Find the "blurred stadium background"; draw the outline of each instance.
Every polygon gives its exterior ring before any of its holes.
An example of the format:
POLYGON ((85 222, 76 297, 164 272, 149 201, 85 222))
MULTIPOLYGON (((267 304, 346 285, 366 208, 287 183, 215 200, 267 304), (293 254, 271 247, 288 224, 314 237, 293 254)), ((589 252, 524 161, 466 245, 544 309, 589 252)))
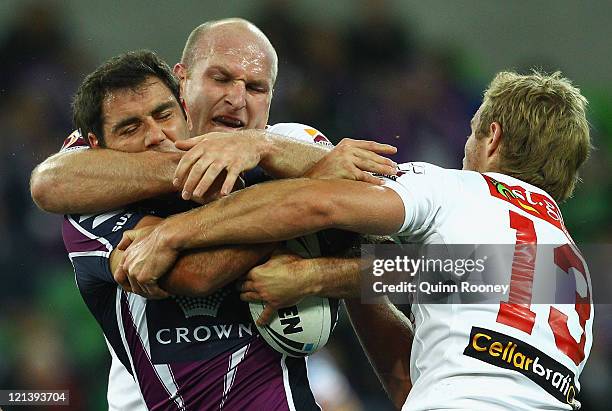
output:
MULTIPOLYGON (((153 48, 172 65, 178 60, 188 33, 202 21, 237 15, 251 20, 266 32, 279 53, 280 65, 270 122, 301 122, 315 126, 336 142, 346 136, 389 142, 399 147, 398 161, 421 160, 459 169, 470 119, 479 104, 482 91, 495 72, 508 68, 522 70, 537 66, 549 71, 560 69, 580 87, 589 100, 593 142, 596 148, 574 198, 562 206, 567 224, 577 242, 612 243, 612 54, 610 50, 612 3, 608 1, 428 1, 240 1, 144 1, 106 2, 91 0, 41 1, 1 0, 0 5, 0 191, 0 271, 0 389, 69 388, 73 409, 104 410, 109 357, 99 329, 78 295, 60 234, 60 217, 38 211, 29 197, 28 180, 33 167, 57 149, 71 129, 70 98, 83 76, 108 57, 132 49, 153 48)), ((392 409, 355 340, 344 316, 327 350, 310 361, 311 380, 321 404, 328 410, 381 410, 392 409)), ((597 309, 593 351, 581 379, 583 410, 609 410, 612 397, 612 317, 609 305, 597 309)))

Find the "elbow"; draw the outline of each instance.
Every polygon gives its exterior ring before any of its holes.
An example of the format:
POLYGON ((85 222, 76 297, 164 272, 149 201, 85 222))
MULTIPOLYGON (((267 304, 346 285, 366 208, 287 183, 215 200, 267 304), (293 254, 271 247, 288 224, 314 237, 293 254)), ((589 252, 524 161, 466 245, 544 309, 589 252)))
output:
POLYGON ((30 190, 31 196, 35 204, 42 210, 52 213, 58 213, 60 212, 53 200, 53 193, 57 192, 59 184, 57 180, 53 175, 52 171, 38 166, 32 173, 30 181, 30 190))

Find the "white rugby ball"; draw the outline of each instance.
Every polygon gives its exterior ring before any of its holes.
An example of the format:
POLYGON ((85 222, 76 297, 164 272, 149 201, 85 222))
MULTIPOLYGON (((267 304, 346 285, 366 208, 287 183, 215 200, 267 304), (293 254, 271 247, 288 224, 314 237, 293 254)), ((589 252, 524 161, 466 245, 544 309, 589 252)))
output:
MULTIPOLYGON (((337 322, 339 301, 337 299, 309 296, 300 301, 297 305, 280 309, 275 314, 269 324, 264 326, 257 326, 260 334, 269 345, 280 353, 293 357, 302 357, 311 355, 326 344, 337 322)), ((292 240, 288 240, 285 245, 288 249, 304 258, 313 258, 321 255, 318 239, 314 234, 292 240)), ((258 319, 265 306, 265 302, 253 302, 248 305, 254 322, 258 319)))
MULTIPOLYGON (((302 357, 311 355, 326 344, 336 324, 338 309, 338 300, 313 296, 305 298, 296 305, 278 310, 269 324, 264 326, 257 326, 260 334, 269 345, 280 353, 293 357, 302 357)), ((266 305, 262 302, 250 303, 250 313, 255 322, 266 305)))

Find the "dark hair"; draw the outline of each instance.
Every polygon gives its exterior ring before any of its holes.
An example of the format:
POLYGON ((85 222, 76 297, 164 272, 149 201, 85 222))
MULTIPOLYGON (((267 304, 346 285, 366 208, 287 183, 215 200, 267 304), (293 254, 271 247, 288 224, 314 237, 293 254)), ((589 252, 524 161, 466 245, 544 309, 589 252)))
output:
POLYGON ((104 99, 110 92, 121 89, 135 89, 142 85, 149 76, 157 77, 171 90, 184 113, 184 109, 180 103, 179 83, 169 66, 153 52, 148 50, 139 50, 125 53, 111 58, 102 64, 86 77, 75 94, 72 103, 74 125, 80 132, 84 139, 88 142, 88 133, 94 133, 100 142, 101 146, 105 146, 103 128, 102 104, 104 99))

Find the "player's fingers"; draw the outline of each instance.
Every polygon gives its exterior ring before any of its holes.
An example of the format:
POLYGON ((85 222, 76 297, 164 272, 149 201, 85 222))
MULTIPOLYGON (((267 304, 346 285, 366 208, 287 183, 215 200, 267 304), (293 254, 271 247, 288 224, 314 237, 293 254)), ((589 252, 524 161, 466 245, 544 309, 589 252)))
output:
POLYGON ((357 181, 361 181, 376 185, 383 185, 385 181, 380 178, 376 177, 371 174, 367 172, 362 171, 358 173, 356 177, 357 181))
POLYGON ((120 250, 126 250, 133 241, 134 239, 134 234, 135 234, 134 230, 127 230, 129 231, 125 231, 120 242, 116 247, 120 250))
POLYGON ((128 292, 133 293, 133 291, 129 283, 124 283, 126 284, 120 284, 121 288, 125 291, 128 292))
POLYGON ((113 273, 113 277, 116 282, 120 284, 127 282, 127 275, 123 269, 123 268, 120 264, 115 270, 113 273))
POLYGON ((132 291, 127 275, 124 270, 122 266, 118 266, 114 273, 113 272, 113 276, 115 280, 125 291, 130 292, 132 291))
POLYGON ((356 157, 364 159, 368 159, 375 162, 392 167, 397 167, 397 163, 390 159, 374 152, 366 149, 360 148, 355 148, 353 153, 356 157))
POLYGON ((396 175, 396 168, 385 164, 380 163, 370 159, 357 158, 353 161, 355 166, 362 171, 373 173, 388 175, 396 175))
POLYGON ((182 157, 175 171, 173 179, 173 185, 176 187, 182 187, 187 176, 193 166, 201 157, 200 153, 196 153, 195 149, 190 151, 182 157))
POLYGON ((239 290, 242 292, 255 291, 255 289, 253 281, 246 279, 248 280, 246 280, 240 284, 240 286, 239 290))
POLYGON ((225 179, 224 183, 221 189, 221 195, 228 195, 232 190, 241 171, 239 168, 233 167, 229 169, 228 170, 227 175, 225 179))
POLYGON ((196 197, 200 197, 204 192, 199 192, 202 181, 202 179, 210 165, 209 160, 200 158, 189 171, 187 178, 184 182, 182 194, 182 198, 185 200, 189 200, 193 194, 196 197))
POLYGON ((171 295, 162 289, 155 283, 148 283, 146 284, 142 284, 142 289, 146 292, 148 300, 149 299, 162 299, 167 298, 171 295))
POLYGON ((175 142, 175 147, 181 150, 189 150, 206 138, 205 134, 197 137, 190 138, 186 140, 179 140, 175 142))
POLYGON ((372 141, 368 141, 367 144, 368 148, 367 149, 374 152, 381 154, 385 154, 389 155, 396 154, 398 149, 394 146, 387 144, 380 143, 372 141))
POLYGON ((128 280, 133 294, 134 293, 142 296, 146 296, 144 292, 138 283, 135 279, 136 278, 130 277, 128 274, 128 280))
MULTIPOLYGON (((223 169, 218 163, 212 161, 207 167, 203 175, 200 175, 197 181, 197 186, 194 185, 193 193, 198 197, 200 197, 209 189, 223 169)), ((187 190, 187 182, 185 185, 185 190, 187 190)), ((190 174, 189 179, 193 178, 192 177, 190 172, 190 174)))
POLYGON ((266 325, 270 323, 276 311, 270 304, 267 304, 257 320, 257 325, 262 326, 266 325))
POLYGON ((254 302, 261 301, 261 298, 258 293, 250 291, 248 292, 244 292, 240 294, 240 298, 242 301, 249 302, 254 302))
POLYGON ((354 147, 363 149, 371 151, 382 154, 394 154, 397 152, 397 148, 391 145, 375 142, 376 141, 366 140, 343 139, 339 145, 354 147))

